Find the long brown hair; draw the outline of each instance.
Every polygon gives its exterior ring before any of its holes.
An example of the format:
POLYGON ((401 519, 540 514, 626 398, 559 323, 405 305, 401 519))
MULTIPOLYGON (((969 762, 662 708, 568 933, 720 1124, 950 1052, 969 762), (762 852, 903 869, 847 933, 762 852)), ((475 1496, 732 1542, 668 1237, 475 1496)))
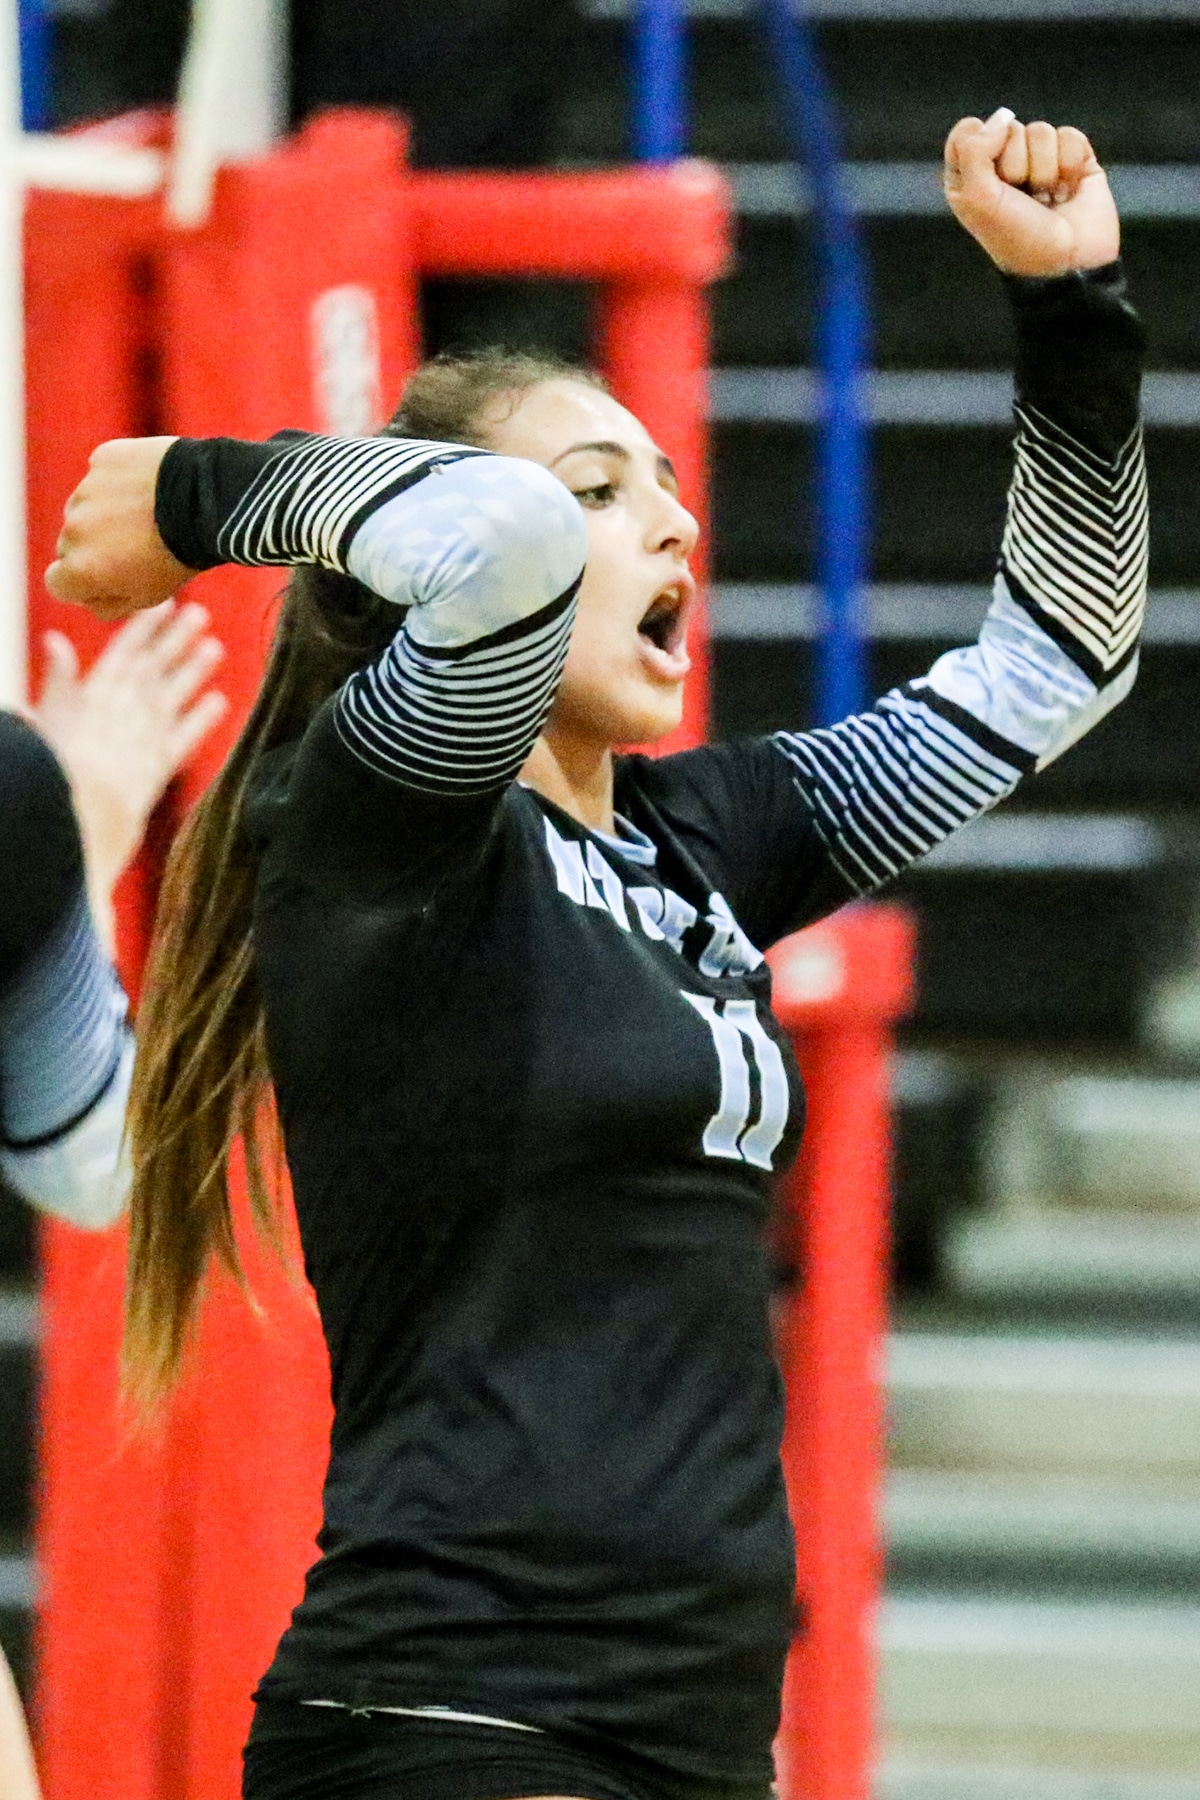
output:
MULTIPOLYGON (((121 1385, 139 1413, 148 1414, 178 1378, 210 1265, 214 1258, 244 1286, 228 1190, 229 1160, 239 1138, 243 1144, 252 1217, 258 1231, 278 1250, 283 1243, 277 1201, 278 1138, 252 938, 256 860, 242 825, 248 786, 262 755, 299 738, 323 701, 384 648, 397 629, 397 610, 348 577, 313 567, 295 570, 286 589, 262 686, 244 728, 220 773, 182 828, 167 862, 138 1021, 138 1051, 127 1123, 134 1167, 121 1385)), ((490 350, 466 357, 437 357, 414 375, 385 434, 481 445, 485 426, 500 422, 506 397, 515 406, 528 389, 558 377, 604 385, 591 372, 551 357, 490 350)))

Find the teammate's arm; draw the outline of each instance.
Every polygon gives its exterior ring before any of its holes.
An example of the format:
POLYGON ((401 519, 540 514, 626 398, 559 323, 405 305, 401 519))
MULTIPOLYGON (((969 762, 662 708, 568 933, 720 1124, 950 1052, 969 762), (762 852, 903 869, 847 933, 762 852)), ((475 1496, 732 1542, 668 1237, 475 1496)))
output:
POLYGON ((947 191, 952 209, 1007 275, 1017 332, 1015 465, 994 599, 977 644, 941 657, 925 677, 890 693, 867 712, 824 730, 775 737, 829 861, 817 912, 878 888, 971 818, 1000 801, 1028 773, 1044 767, 1116 705, 1133 685, 1146 593, 1148 536, 1144 462, 1137 412, 1143 340, 1118 264, 1119 227, 1106 180, 1083 134, 997 116, 960 122, 946 143, 947 191))
POLYGON ((227 709, 222 695, 201 691, 220 658, 220 645, 204 632, 209 618, 203 608, 164 608, 142 615, 117 633, 83 677, 64 639, 51 645, 51 672, 30 723, 0 712, 0 839, 5 847, 0 873, 0 1173, 27 1200, 78 1225, 99 1228, 113 1222, 124 1202, 128 1176, 120 1155, 134 1051, 125 998, 94 915, 107 916, 112 886, 137 850, 151 811, 175 770, 227 709))

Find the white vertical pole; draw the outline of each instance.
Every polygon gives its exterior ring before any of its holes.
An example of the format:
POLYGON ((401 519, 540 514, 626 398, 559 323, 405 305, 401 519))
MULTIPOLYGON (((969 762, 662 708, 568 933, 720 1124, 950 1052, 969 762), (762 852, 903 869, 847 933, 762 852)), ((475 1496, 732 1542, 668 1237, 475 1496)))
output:
POLYGON ((199 224, 207 214, 217 167, 224 163, 264 154, 285 130, 287 107, 287 30, 285 0, 193 0, 189 44, 181 78, 176 119, 176 142, 169 196, 169 212, 178 224, 199 224))
POLYGON ((23 314, 23 191, 17 148, 21 130, 18 0, 0 0, 0 705, 10 705, 26 698, 27 664, 27 593, 25 487, 24 329, 23 314))

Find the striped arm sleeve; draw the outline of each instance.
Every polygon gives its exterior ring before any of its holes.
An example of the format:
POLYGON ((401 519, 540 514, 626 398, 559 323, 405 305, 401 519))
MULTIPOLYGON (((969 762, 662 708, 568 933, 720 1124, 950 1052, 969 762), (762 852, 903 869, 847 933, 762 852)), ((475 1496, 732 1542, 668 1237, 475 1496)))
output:
POLYGON ((339 698, 336 720, 342 740, 362 761, 389 778, 429 794, 466 797, 500 789, 519 772, 553 701, 564 664, 587 547, 583 515, 577 501, 557 479, 530 461, 490 456, 435 471, 426 485, 397 495, 359 530, 349 551, 348 570, 376 592, 410 605, 402 630, 378 660, 351 678, 339 698))
POLYGON ((885 696, 871 711, 816 732, 775 736, 831 865, 850 895, 866 895, 892 879, 958 828, 1005 797, 1025 775, 1046 766, 1125 697, 1135 679, 1148 569, 1148 519, 1144 463, 1137 407, 1142 338, 1116 269, 1017 286, 1013 294, 1018 326, 1015 467, 994 597, 977 644, 942 656, 925 677, 885 696))
POLYGON ((28 960, 0 1003, 0 1171, 30 1201, 77 1224, 108 1225, 120 1210, 128 1181, 120 1160, 124 1107, 134 1055, 125 996, 95 933, 83 888, 44 944, 28 960))
POLYGON ((553 701, 565 659, 587 547, 582 510, 564 485, 538 464, 453 445, 394 439, 347 440, 292 436, 260 447, 227 440, 179 441, 166 456, 159 485, 157 516, 165 543, 190 567, 228 561, 257 565, 312 563, 347 574, 399 608, 396 636, 380 658, 354 675, 337 698, 335 720, 340 739, 356 758, 387 779, 432 796, 469 797, 501 789, 521 768, 553 701))
POLYGON ((115 1223, 125 1208, 132 1179, 132 1165, 125 1133, 125 1118, 135 1058, 134 1038, 127 1032, 113 1078, 89 1111, 51 1140, 21 1148, 0 1146, 0 1173, 11 1188, 41 1210, 83 1229, 102 1230, 115 1223))

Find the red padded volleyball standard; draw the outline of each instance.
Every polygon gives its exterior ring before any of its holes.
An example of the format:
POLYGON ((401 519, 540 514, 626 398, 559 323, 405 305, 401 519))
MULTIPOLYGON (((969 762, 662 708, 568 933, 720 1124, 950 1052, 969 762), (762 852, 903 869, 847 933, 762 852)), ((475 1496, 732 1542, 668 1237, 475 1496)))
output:
POLYGON ((808 1118, 802 1155, 782 1195, 782 1249, 798 1274, 779 1310, 778 1346, 787 1395, 784 1466, 797 1543, 798 1634, 789 1661, 776 1754, 781 1800, 870 1800, 874 1770, 876 1666, 874 1635, 882 1574, 877 1505, 884 1464, 882 1366, 887 1297, 890 1123, 889 1074, 893 1025, 910 1005, 914 948, 913 922, 901 906, 857 905, 780 943, 771 953, 776 1013, 793 1036, 808 1092, 808 1118))

